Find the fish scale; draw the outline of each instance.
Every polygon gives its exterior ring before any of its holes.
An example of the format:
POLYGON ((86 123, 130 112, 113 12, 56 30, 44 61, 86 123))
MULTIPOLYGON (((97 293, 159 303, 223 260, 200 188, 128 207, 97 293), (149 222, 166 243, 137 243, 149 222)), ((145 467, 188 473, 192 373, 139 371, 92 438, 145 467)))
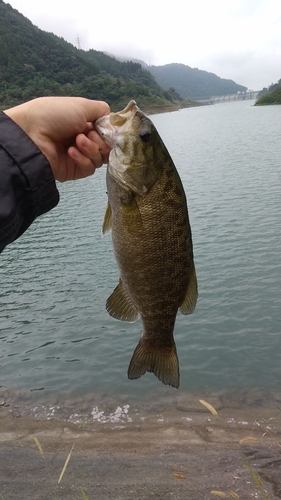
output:
POLYGON ((138 378, 146 372, 152 372, 165 384, 179 388, 179 365, 173 333, 178 309, 184 314, 193 313, 197 299, 197 282, 193 258, 192 239, 185 194, 179 175, 168 152, 151 120, 131 101, 123 111, 100 118, 95 124, 97 130, 112 149, 107 170, 108 205, 103 224, 103 233, 111 228, 114 251, 120 274, 120 282, 108 299, 106 305, 108 313, 119 320, 134 321, 141 317, 143 325, 143 334, 134 352, 128 370, 128 378, 133 379, 138 378))

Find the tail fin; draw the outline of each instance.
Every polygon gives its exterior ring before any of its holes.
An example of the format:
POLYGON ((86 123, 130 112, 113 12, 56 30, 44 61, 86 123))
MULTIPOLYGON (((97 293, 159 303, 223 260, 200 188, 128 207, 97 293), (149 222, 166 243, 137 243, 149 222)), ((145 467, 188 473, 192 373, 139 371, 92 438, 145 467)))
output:
POLYGON ((128 372, 128 379, 138 379, 148 371, 154 373, 160 381, 167 385, 177 388, 179 387, 179 365, 175 342, 169 349, 165 348, 158 348, 147 343, 142 336, 135 350, 129 365, 128 372))

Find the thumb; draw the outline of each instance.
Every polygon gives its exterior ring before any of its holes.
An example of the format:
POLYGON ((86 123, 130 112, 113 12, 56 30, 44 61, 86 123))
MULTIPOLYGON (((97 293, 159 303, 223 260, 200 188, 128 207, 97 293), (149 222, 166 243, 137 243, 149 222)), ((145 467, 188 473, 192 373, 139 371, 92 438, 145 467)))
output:
POLYGON ((83 102, 83 106, 86 119, 87 122, 93 122, 97 120, 97 119, 110 113, 110 108, 108 104, 104 101, 98 101, 87 99, 83 99, 82 97, 83 102))

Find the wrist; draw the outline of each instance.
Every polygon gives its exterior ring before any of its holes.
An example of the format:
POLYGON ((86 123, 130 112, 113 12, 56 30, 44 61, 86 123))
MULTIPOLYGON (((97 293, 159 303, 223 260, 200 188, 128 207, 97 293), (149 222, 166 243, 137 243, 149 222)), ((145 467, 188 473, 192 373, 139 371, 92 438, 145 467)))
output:
POLYGON ((27 115, 27 108, 26 104, 24 104, 17 106, 3 111, 10 118, 29 135, 28 132, 28 126, 26 117, 27 115))
POLYGON ((37 134, 37 129, 32 126, 32 121, 33 120, 29 121, 31 103, 28 102, 23 104, 3 111, 13 122, 20 127, 23 131, 33 142, 37 147, 44 155, 47 159, 52 169, 52 157, 50 149, 48 145, 47 137, 44 142, 40 136, 40 134, 37 134))

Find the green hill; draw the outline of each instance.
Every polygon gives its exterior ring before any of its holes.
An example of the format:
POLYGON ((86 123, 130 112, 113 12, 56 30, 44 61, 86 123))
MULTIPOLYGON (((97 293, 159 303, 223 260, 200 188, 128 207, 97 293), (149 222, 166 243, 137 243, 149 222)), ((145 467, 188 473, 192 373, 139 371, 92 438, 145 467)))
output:
POLYGON ((148 68, 154 76, 159 84, 165 89, 173 87, 180 96, 192 99, 208 99, 215 96, 234 94, 238 92, 238 91, 243 92, 247 90, 246 86, 239 85, 231 80, 223 79, 212 73, 194 68, 181 64, 172 63, 162 66, 149 66, 148 68))
POLYGON ((103 53, 92 49, 88 51, 80 50, 56 35, 41 30, 25 17, 2 0, 0 0, 0 109, 14 105, 41 96, 49 95, 78 96, 107 101, 113 110, 124 108, 130 99, 135 99, 142 109, 149 112, 154 112, 198 105, 193 99, 207 99, 213 96, 235 93, 247 89, 230 80, 224 80, 213 74, 179 64, 172 64, 158 67, 154 66, 144 68, 141 62, 121 61, 103 53))
POLYGON ((121 62, 100 52, 93 50, 85 51, 79 50, 62 38, 58 37, 51 33, 44 32, 35 26, 25 17, 9 5, 0 0, 0 105, 2 109, 36 97, 48 95, 79 96, 107 101, 113 109, 120 109, 126 105, 130 99, 135 99, 140 107, 155 111, 161 108, 172 110, 179 107, 181 99, 173 90, 164 91, 149 71, 142 68, 141 64, 130 62, 121 62))
POLYGON ((264 89, 261 91, 255 104, 256 105, 266 105, 277 104, 281 104, 281 78, 277 83, 270 86, 268 90, 264 89))

